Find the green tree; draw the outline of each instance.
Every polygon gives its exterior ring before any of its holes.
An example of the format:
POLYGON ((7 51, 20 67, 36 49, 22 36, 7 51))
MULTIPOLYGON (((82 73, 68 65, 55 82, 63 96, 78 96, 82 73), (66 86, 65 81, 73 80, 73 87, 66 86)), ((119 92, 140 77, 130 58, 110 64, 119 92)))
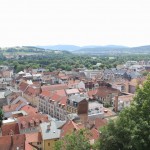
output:
POLYGON ((117 120, 111 122, 101 130, 101 134, 100 139, 97 144, 97 149, 104 150, 148 150, 150 147, 150 77, 148 77, 148 80, 144 83, 143 87, 138 88, 134 99, 132 105, 128 108, 124 109, 120 114, 117 120))
POLYGON ((0 110, 0 127, 1 129, 3 118, 3 113, 1 108, 0 110))
POLYGON ((90 135, 88 131, 86 130, 78 130, 80 131, 76 131, 71 134, 67 135, 63 138, 60 140, 56 142, 54 149, 57 150, 91 150, 91 146, 88 138, 90 135))

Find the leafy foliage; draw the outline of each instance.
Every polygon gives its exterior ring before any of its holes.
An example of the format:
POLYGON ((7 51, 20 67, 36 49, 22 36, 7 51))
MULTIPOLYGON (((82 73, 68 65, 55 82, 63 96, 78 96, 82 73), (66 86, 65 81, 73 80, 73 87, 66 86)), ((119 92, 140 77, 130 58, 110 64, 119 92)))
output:
POLYGON ((138 88, 137 92, 132 105, 128 108, 124 110, 120 113, 119 117, 116 121, 112 121, 106 126, 101 130, 101 137, 98 144, 97 148, 101 150, 128 150, 148 150, 150 146, 150 76, 142 88, 138 88))
POLYGON ((60 140, 56 142, 55 147, 54 149, 57 150, 91 150, 91 146, 88 138, 89 134, 88 131, 84 130, 80 130, 80 131, 73 132, 72 134, 67 135, 63 138, 60 140))
POLYGON ((0 110, 0 128, 2 125, 3 117, 3 113, 1 108, 0 110))

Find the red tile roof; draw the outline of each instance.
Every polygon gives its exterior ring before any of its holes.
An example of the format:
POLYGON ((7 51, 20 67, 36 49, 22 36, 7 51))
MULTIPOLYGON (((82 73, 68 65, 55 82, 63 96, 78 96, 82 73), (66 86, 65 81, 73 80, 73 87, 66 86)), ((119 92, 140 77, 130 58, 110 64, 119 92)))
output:
POLYGON ((61 104, 62 105, 66 105, 67 100, 67 96, 63 96, 56 94, 56 92, 43 91, 40 95, 48 98, 52 100, 61 104))
POLYGON ((98 129, 97 130, 102 127, 106 125, 107 125, 107 120, 106 119, 96 118, 94 121, 94 128, 98 129))
POLYGON ((53 91, 58 90, 67 89, 68 87, 68 85, 66 84, 57 84, 55 85, 43 86, 41 87, 43 92, 44 91, 46 90, 47 91, 53 91))
POLYGON ((29 115, 30 114, 34 114, 38 113, 38 109, 33 107, 29 105, 25 105, 27 106, 24 106, 20 109, 23 110, 29 115))
POLYGON ((34 95, 35 96, 40 94, 40 87, 36 87, 35 85, 30 85, 30 87, 29 85, 25 91, 25 94, 32 95, 34 95))
POLYGON ((42 142, 42 137, 40 132, 35 132, 37 133, 31 133, 25 134, 26 139, 25 146, 25 150, 33 150, 33 147, 28 143, 37 142, 42 142))
POLYGON ((61 106, 62 105, 65 105, 66 106, 67 101, 67 97, 65 96, 66 97, 62 97, 60 101, 61 106))
POLYGON ((19 85, 19 89, 24 92, 28 86, 28 83, 26 81, 22 81, 19 85))
POLYGON ((32 123, 33 126, 37 126, 40 124, 38 123, 44 122, 48 122, 48 118, 47 115, 41 114, 32 114, 28 116, 24 116, 17 118, 19 125, 20 128, 30 128, 32 123))
POLYGON ((95 139, 93 140, 98 140, 98 139, 100 135, 98 130, 94 128, 93 127, 90 131, 90 137, 89 138, 90 140, 95 139))
POLYGON ((68 120, 62 127, 61 129, 62 133, 61 131, 61 137, 63 137, 67 134, 71 134, 73 131, 78 130, 84 128, 82 125, 79 125, 72 121, 73 120, 68 120))
POLYGON ((109 87, 102 86, 102 87, 97 88, 99 89, 93 90, 88 91, 88 94, 90 98, 93 98, 93 96, 97 96, 102 97, 104 98, 110 94, 114 93, 118 93, 119 95, 119 90, 109 87))
POLYGON ((18 123, 10 123, 8 124, 3 124, 1 128, 2 134, 2 136, 9 135, 20 134, 19 129, 18 123))
POLYGON ((5 112, 9 112, 16 111, 16 108, 22 104, 24 102, 20 101, 19 102, 15 104, 7 105, 3 106, 3 111, 5 112))
POLYGON ((0 149, 3 150, 16 150, 18 146, 18 148, 24 150, 25 148, 25 135, 23 134, 18 134, 16 135, 11 136, 9 135, 0 137, 0 149))
POLYGON ((51 97, 53 93, 54 92, 46 91, 41 91, 43 92, 39 95, 42 96, 47 97, 51 97))
POLYGON ((92 100, 93 96, 95 96, 97 92, 97 90, 91 90, 89 91, 88 92, 89 99, 90 97, 92 100))
POLYGON ((66 96, 66 93, 64 89, 60 90, 56 90, 55 92, 57 92, 55 93, 61 96, 66 96))

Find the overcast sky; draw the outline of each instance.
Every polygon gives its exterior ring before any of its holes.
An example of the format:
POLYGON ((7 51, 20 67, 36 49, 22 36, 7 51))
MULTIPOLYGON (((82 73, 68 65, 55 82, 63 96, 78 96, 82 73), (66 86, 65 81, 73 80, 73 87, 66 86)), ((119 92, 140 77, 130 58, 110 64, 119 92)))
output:
POLYGON ((0 47, 9 46, 34 45, 46 45, 67 44, 80 45, 78 46, 89 45, 109 45, 113 44, 118 45, 134 46, 145 45, 150 45, 150 0, 0 0, 0 47))

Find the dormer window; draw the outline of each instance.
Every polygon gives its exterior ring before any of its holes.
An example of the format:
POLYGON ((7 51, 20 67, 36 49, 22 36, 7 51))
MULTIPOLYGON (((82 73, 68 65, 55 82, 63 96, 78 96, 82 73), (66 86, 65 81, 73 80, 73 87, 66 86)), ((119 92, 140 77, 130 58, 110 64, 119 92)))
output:
POLYGON ((34 121, 32 119, 30 122, 30 126, 33 127, 34 125, 34 121))

